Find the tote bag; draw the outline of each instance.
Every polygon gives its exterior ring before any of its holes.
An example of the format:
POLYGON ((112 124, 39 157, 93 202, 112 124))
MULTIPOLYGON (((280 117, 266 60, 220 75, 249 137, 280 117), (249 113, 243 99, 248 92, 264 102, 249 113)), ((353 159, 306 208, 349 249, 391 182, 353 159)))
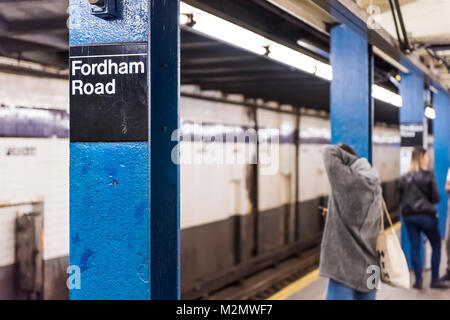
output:
POLYGON ((381 279, 383 282, 395 287, 410 289, 410 274, 406 258, 400 244, 399 240, 395 231, 391 228, 388 231, 384 229, 384 215, 386 215, 390 225, 392 227, 392 221, 385 202, 386 201, 382 200, 383 209, 381 213, 381 228, 379 236, 378 236, 376 249, 379 256, 379 263, 381 271, 381 279))

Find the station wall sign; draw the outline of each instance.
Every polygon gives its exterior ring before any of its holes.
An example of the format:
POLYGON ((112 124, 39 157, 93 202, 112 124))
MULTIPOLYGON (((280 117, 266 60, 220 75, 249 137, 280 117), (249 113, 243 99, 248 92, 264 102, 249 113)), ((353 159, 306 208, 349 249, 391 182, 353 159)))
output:
POLYGON ((401 144, 400 153, 400 173, 401 175, 405 174, 409 171, 411 162, 411 155, 413 151, 415 146, 423 146, 425 149, 427 146, 427 130, 426 120, 422 123, 404 123, 400 125, 401 144))
POLYGON ((70 51, 70 142, 127 142, 148 141, 148 73, 147 54, 148 50, 147 43, 119 44, 106 44, 72 47, 70 51))
POLYGON ((400 126, 401 144, 402 147, 413 147, 419 145, 423 145, 425 136, 424 135, 425 127, 424 129, 424 124, 420 123, 415 123, 417 124, 401 124, 400 126))

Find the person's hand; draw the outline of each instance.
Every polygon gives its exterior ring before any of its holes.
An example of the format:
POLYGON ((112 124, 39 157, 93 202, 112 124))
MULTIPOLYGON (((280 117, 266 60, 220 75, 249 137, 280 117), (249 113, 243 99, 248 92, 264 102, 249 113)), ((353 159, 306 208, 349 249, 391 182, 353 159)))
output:
POLYGON ((322 216, 326 217, 324 216, 326 216, 328 212, 328 208, 322 208, 322 216))

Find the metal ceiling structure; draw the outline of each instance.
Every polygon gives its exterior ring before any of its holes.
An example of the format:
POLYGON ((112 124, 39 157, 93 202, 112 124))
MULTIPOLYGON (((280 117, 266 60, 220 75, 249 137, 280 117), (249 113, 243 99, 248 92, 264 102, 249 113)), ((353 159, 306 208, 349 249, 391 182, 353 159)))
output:
MULTIPOLYGON (((181 34, 182 41, 181 48, 181 85, 197 85, 203 90, 219 90, 225 94, 240 94, 249 99, 262 99, 266 101, 275 101, 279 103, 329 112, 329 89, 330 83, 313 75, 274 61, 262 56, 257 55, 196 33, 184 27, 181 34)), ((375 100, 375 121, 384 122, 390 124, 398 124, 398 108, 383 102, 375 100)), ((380 80, 390 81, 380 77, 380 80)))
MULTIPOLYGON (((276 101, 282 104, 289 104, 294 106, 329 111, 329 82, 304 72, 293 69, 285 65, 231 46, 203 35, 195 34, 193 30, 187 27, 182 32, 181 76, 182 84, 196 84, 205 90, 219 90, 227 94, 241 94, 248 98, 259 98, 269 101, 276 101), (201 61, 203 71, 198 69, 198 63, 201 61)), ((293 49, 300 51, 322 61, 328 62, 328 58, 318 54, 319 50, 329 52, 329 35, 319 31, 310 25, 299 20, 269 2, 261 0, 249 0, 245 1, 237 0, 186 0, 187 3, 237 24, 293 49), (298 45, 297 40, 302 40, 318 50, 309 49, 298 45)), ((375 55, 375 84, 381 85, 394 91, 399 92, 389 79, 400 71, 375 55)), ((392 105, 376 100, 375 105, 375 121, 391 124, 398 124, 398 109, 392 105)))
POLYGON ((450 30, 448 26, 448 17, 450 13, 450 1, 444 0, 354 0, 362 9, 376 11, 374 17, 394 38, 407 38, 410 45, 409 55, 414 56, 421 60, 432 72, 440 76, 441 82, 448 88, 450 88, 450 30), (393 14, 388 2, 394 2, 398 3, 397 15, 393 14), (403 24, 404 32, 401 31, 401 24, 403 24), (404 21, 398 21, 400 17, 404 21))
MULTIPOLYGON (((188 27, 183 27, 181 34, 181 80, 182 84, 191 84, 198 85, 205 90, 219 90, 226 94, 231 93, 241 94, 248 98, 257 98, 300 107, 329 111, 329 82, 279 63, 196 33, 188 27)), ((35 62, 62 69, 68 69, 68 0, 0 0, 0 55, 16 59, 35 62)), ((329 52, 329 35, 320 31, 288 14, 267 1, 257 0, 187 0, 186 2, 203 9, 207 3, 207 11, 261 34, 282 44, 326 62, 328 58, 317 52, 329 52), (300 39, 318 49, 317 51, 300 47, 296 42, 300 39)), ((375 82, 397 92, 396 87, 389 81, 389 77, 399 71, 376 56, 375 61, 375 82)), ((398 108, 376 100, 375 107, 375 121, 398 124, 398 108)))
POLYGON ((202 90, 219 90, 226 94, 241 94, 248 98, 259 98, 269 101, 276 101, 282 104, 291 104, 295 106, 301 106, 323 110, 327 110, 329 102, 329 82, 269 59, 223 43, 183 29, 181 38, 183 39, 181 46, 182 51, 181 72, 181 83, 199 85, 202 90), (309 92, 303 95, 302 92, 309 92))
POLYGON ((69 31, 67 25, 69 0, 0 0, 0 55, 7 57, 41 63, 45 65, 50 65, 61 68, 67 68, 67 61, 69 44, 68 43, 68 37, 69 31))

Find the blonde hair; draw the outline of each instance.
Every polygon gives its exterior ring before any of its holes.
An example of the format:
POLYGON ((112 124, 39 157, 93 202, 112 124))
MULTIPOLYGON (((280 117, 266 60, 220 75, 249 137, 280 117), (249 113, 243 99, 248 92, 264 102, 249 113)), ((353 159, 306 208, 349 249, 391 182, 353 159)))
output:
POLYGON ((421 146, 416 146, 413 151, 411 156, 411 160, 409 172, 417 172, 423 169, 421 166, 421 160, 423 156, 427 153, 427 150, 421 146))

